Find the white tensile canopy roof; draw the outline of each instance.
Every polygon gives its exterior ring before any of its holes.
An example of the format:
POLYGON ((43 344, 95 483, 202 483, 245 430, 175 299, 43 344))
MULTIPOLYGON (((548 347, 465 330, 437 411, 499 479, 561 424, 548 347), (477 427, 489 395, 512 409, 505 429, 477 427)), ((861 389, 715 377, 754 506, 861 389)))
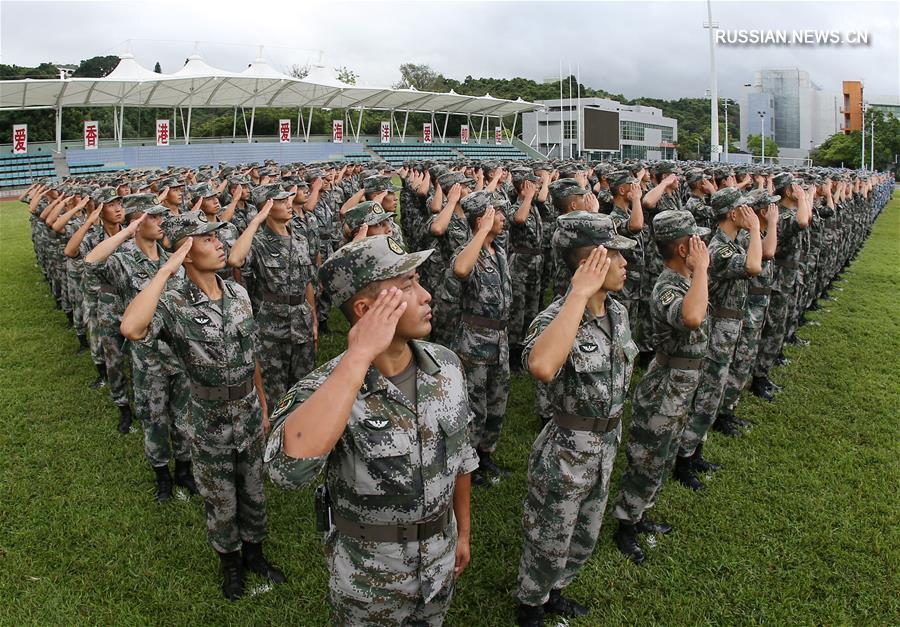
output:
POLYGON ((157 74, 141 66, 131 54, 123 54, 118 65, 108 76, 100 78, 30 79, 0 81, 0 109, 59 109, 67 107, 168 107, 201 108, 242 107, 246 108, 291 107, 363 109, 467 115, 506 116, 534 110, 541 106, 521 100, 505 100, 492 97, 418 91, 414 89, 397 89, 350 85, 333 78, 322 67, 314 67, 305 79, 295 79, 274 69, 259 57, 242 72, 236 73, 211 67, 198 55, 192 55, 181 69, 171 74, 157 74))

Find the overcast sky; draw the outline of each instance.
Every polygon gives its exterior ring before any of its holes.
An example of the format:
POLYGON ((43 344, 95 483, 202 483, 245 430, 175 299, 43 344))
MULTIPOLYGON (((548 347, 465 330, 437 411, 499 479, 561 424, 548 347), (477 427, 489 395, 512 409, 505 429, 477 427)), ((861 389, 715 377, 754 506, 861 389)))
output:
MULTIPOLYGON (((208 64, 230 70, 242 70, 256 55, 260 44, 269 63, 284 71, 292 64, 316 63, 322 50, 324 66, 346 66, 358 72, 361 84, 384 86, 398 81, 401 62, 425 63, 451 78, 525 76, 539 81, 557 76, 561 59, 565 75, 579 64, 583 84, 632 97, 702 97, 709 84, 709 54, 705 2, 336 2, 198 1, 164 2, 6 2, 0 0, 0 56, 3 63, 31 66, 46 61, 75 63, 91 56, 126 52, 128 39, 139 62, 150 69, 157 60, 165 73, 178 70, 197 42, 208 64)), ((724 29, 864 31, 869 34, 869 46, 718 46, 719 96, 737 98, 742 84, 752 81, 754 71, 764 68, 798 68, 808 71, 813 81, 830 94, 840 92, 842 80, 863 79, 867 95, 897 96, 900 90, 900 2, 713 2, 713 19, 724 29)))

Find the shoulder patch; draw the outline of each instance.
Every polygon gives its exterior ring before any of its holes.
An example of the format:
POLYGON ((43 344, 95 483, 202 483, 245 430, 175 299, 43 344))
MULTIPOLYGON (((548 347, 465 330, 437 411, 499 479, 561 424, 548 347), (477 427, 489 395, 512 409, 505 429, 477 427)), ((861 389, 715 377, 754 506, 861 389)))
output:
POLYGON ((674 301, 676 295, 676 291, 672 289, 668 289, 661 293, 659 297, 661 304, 667 305, 674 301))
POLYGON ((596 351, 598 347, 595 343, 583 343, 579 345, 579 349, 583 352, 588 353, 592 353, 596 351))
POLYGON ((197 323, 201 325, 205 325, 209 323, 210 322, 210 318, 201 315, 193 316, 193 320, 197 323))
POLYGON ((374 430, 384 430, 390 425, 390 421, 388 419, 379 417, 373 417, 371 418, 365 418, 362 422, 363 425, 368 428, 374 430))
POLYGON ((730 258, 734 254, 734 250, 729 246, 723 246, 719 252, 719 256, 724 259, 730 258))
POLYGON ((401 245, 397 241, 390 237, 387 240, 389 248, 391 251, 398 255, 404 255, 406 254, 401 245))
POLYGON ((270 422, 271 422, 277 419, 287 411, 287 409, 292 406, 296 393, 292 390, 285 394, 275 407, 270 416, 270 422))
POLYGON ((280 452, 282 448, 283 432, 283 428, 276 428, 271 434, 268 439, 264 453, 264 463, 267 463, 274 459, 280 452))

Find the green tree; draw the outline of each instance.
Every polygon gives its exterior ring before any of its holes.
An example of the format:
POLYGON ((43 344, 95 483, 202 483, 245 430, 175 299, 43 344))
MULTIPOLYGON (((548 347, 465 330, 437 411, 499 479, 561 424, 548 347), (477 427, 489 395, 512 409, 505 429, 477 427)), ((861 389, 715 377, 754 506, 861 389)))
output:
POLYGON ((106 56, 98 56, 82 61, 74 72, 73 77, 101 78, 109 74, 118 65, 120 58, 115 55, 110 55, 106 56))
POLYGON ((342 67, 335 68, 335 74, 337 79, 343 82, 348 84, 355 85, 358 78, 358 74, 354 71, 350 69, 345 66, 340 66, 342 67))
MULTIPOLYGON (((763 143, 760 135, 748 135, 747 142, 747 148, 750 153, 755 156, 761 156, 763 143)), ((765 149, 764 153, 765 157, 777 157, 779 154, 779 148, 776 142, 772 139, 766 138, 764 144, 765 149)))

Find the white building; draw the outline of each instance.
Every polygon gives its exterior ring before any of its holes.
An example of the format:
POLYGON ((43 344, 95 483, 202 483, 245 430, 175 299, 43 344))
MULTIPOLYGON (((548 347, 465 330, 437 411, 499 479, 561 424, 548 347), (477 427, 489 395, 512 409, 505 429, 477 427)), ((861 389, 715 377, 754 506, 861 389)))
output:
POLYGON ((811 81, 808 73, 798 69, 784 70, 763 70, 756 72, 752 84, 744 86, 739 103, 740 107, 740 148, 747 151, 747 139, 749 135, 759 135, 761 118, 765 135, 778 145, 780 157, 807 159, 811 150, 818 146, 827 138, 840 131, 839 102, 837 95, 823 92, 820 87, 811 81))
POLYGON ((522 114, 523 141, 543 154, 556 158, 584 156, 594 158, 617 156, 655 160, 676 158, 677 120, 664 116, 662 110, 653 107, 625 105, 612 100, 600 98, 581 98, 580 102, 575 98, 538 101, 546 109, 522 114))

